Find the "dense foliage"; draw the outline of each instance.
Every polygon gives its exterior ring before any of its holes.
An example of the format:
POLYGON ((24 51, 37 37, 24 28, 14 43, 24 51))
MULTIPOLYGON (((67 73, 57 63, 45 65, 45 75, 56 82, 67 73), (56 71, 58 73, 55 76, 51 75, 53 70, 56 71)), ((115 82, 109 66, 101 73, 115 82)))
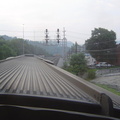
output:
MULTIPOLYGON (((16 56, 21 55, 23 54, 23 39, 19 39, 17 38, 9 40, 6 40, 2 37, 0 37, 0 59, 4 59, 8 57, 16 56)), ((31 54, 42 55, 40 54, 48 56, 49 55, 48 52, 45 51, 45 50, 38 46, 29 44, 29 43, 28 41, 24 41, 24 54, 25 54, 31 54)))
POLYGON ((116 56, 115 52, 116 48, 116 44, 115 39, 116 41, 116 34, 115 32, 111 30, 111 31, 106 30, 108 29, 100 28, 95 28, 92 32, 90 39, 86 40, 86 48, 91 55, 98 61, 103 62, 114 63, 116 60, 116 56))
POLYGON ((87 74, 87 79, 92 80, 90 79, 94 79, 96 76, 96 70, 92 69, 88 69, 87 73, 88 75, 87 74))
POLYGON ((64 67, 64 69, 68 71, 74 73, 72 74, 80 75, 80 76, 84 74, 87 70, 87 67, 85 58, 84 54, 80 53, 78 54, 73 54, 70 59, 69 66, 67 66, 65 62, 64 67))

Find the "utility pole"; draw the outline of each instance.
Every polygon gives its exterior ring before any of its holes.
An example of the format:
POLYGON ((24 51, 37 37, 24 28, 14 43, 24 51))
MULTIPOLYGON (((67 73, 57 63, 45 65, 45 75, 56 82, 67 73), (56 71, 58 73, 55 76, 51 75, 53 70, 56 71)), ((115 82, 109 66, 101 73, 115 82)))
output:
POLYGON ((64 59, 66 62, 66 53, 67 45, 67 41, 65 32, 66 32, 65 28, 63 28, 63 45, 62 43, 63 47, 63 53, 64 59))
POLYGON ((78 47, 77 49, 78 45, 77 47, 77 42, 75 42, 75 52, 77 55, 78 47))
POLYGON ((24 23, 23 25, 23 56, 24 54, 24 23))
POLYGON ((34 32, 34 42, 35 40, 35 30, 34 32))
MULTIPOLYGON (((34 38, 34 46, 36 46, 35 39, 35 31, 33 31, 34 36, 33 40, 34 38)), ((36 54, 36 47, 34 47, 33 52, 33 54, 36 54)))

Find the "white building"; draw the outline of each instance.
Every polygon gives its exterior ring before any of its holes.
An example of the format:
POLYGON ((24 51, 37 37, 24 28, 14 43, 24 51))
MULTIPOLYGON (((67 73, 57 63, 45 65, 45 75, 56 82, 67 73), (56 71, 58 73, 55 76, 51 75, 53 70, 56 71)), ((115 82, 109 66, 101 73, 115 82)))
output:
POLYGON ((85 58, 87 61, 87 65, 90 66, 95 64, 96 62, 96 61, 89 53, 85 53, 85 58))

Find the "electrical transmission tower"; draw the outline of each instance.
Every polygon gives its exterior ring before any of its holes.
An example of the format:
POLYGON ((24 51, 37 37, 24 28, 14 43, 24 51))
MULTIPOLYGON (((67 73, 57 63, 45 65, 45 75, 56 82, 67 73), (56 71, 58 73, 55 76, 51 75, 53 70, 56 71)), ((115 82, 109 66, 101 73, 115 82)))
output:
POLYGON ((55 40, 56 42, 55 41, 56 44, 54 46, 58 46, 58 45, 62 47, 63 49, 63 57, 66 62, 67 54, 67 45, 66 32, 65 28, 63 28, 63 38, 61 39, 60 35, 60 31, 58 28, 56 34, 56 39, 49 39, 49 34, 48 36, 49 33, 47 28, 45 31, 45 37, 46 45, 48 45, 53 46, 53 45, 48 44, 50 40, 55 40))

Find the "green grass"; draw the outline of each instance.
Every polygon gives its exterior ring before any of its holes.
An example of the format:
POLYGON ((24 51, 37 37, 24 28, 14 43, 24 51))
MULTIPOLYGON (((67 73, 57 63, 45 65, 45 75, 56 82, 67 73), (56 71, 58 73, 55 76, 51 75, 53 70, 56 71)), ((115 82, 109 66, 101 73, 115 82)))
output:
POLYGON ((96 84, 95 82, 96 85, 105 89, 115 94, 120 96, 120 92, 114 89, 109 87, 109 86, 101 84, 96 84))

